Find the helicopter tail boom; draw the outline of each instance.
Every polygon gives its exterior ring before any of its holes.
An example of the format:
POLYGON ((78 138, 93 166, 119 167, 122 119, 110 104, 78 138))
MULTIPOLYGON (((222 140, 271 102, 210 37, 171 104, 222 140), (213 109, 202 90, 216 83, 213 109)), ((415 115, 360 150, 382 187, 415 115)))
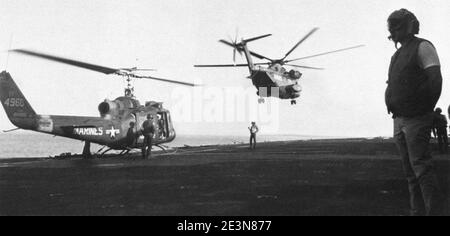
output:
POLYGON ((4 71, 0 73, 0 100, 6 112, 8 117, 13 124, 18 127, 24 129, 35 129, 36 125, 35 119, 37 115, 20 90, 8 72, 4 71))

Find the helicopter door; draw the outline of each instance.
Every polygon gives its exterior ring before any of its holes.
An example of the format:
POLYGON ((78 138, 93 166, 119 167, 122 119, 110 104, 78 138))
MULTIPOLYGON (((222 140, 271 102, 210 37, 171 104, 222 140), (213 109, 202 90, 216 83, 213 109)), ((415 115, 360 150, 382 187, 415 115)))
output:
POLYGON ((137 133, 139 131, 140 127, 139 118, 138 118, 139 116, 135 113, 131 113, 132 119, 135 119, 131 121, 135 122, 135 127, 134 125, 135 130, 133 130, 137 133))
POLYGON ((166 112, 159 112, 157 113, 158 119, 157 123, 158 127, 158 134, 161 139, 166 139, 169 135, 168 129, 167 114, 166 112))

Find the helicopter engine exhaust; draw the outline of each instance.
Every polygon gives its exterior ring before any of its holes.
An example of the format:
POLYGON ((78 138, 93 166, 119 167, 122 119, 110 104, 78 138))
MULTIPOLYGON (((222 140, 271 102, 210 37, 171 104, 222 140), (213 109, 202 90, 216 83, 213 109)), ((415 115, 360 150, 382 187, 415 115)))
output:
POLYGON ((105 100, 105 101, 99 104, 98 109, 100 113, 101 117, 105 117, 108 114, 110 114, 114 112, 118 107, 117 103, 113 101, 105 100))

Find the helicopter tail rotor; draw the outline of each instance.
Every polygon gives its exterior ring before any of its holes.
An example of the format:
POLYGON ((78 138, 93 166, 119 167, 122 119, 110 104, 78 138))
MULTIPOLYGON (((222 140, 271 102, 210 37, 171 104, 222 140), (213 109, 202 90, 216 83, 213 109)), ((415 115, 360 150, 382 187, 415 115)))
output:
MULTIPOLYGON (((234 45, 238 44, 237 43, 239 31, 240 30, 236 27, 235 37, 234 41, 232 41, 234 45)), ((233 49, 233 63, 236 64, 236 54, 237 48, 235 47, 233 49)), ((238 51, 240 56, 242 56, 242 55, 241 51, 238 51)))
POLYGON ((223 40, 219 40, 219 42, 221 42, 229 46, 233 47, 233 63, 236 64, 236 50, 242 57, 242 53, 241 50, 238 50, 239 44, 237 41, 238 39, 238 28, 236 28, 235 38, 233 40, 232 37, 228 35, 228 37, 229 41, 223 40))

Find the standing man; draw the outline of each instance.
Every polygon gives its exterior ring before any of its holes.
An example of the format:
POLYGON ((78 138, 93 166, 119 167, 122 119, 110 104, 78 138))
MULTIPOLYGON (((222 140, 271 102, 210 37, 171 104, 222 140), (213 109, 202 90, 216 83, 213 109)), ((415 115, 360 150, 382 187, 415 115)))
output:
POLYGON ((390 62, 388 84, 385 94, 385 101, 388 112, 393 114, 394 124, 394 140, 401 156, 409 187, 411 215, 418 215, 422 214, 431 215, 436 214, 437 197, 439 193, 437 178, 434 172, 431 156, 429 150, 430 135, 433 118, 433 110, 440 96, 442 88, 442 78, 440 68, 440 64, 436 50, 430 41, 416 37, 419 32, 419 22, 413 13, 405 9, 394 11, 389 17, 387 21, 390 34, 388 38, 394 42, 397 50, 392 57, 390 62), (401 47, 397 48, 399 42, 401 47))
POLYGON ((251 122, 251 127, 248 127, 248 128, 250 132, 250 149, 255 149, 256 147, 256 134, 259 130, 260 129, 256 126, 255 122, 251 122))
POLYGON ((448 147, 447 126, 447 120, 445 116, 446 115, 441 114, 442 110, 439 107, 435 109, 433 123, 433 133, 436 138, 437 138, 440 152, 442 154, 446 154, 447 152, 448 147))
POLYGON ((126 134, 127 140, 127 145, 131 147, 134 144, 135 140, 136 139, 134 130, 135 122, 131 121, 129 124, 130 127, 129 128, 127 132, 127 136, 126 134))
POLYGON ((158 136, 162 139, 164 139, 166 136, 165 129, 165 125, 164 120, 162 116, 158 114, 158 136))
POLYGON ((146 159, 151 156, 152 140, 155 130, 153 122, 153 116, 150 114, 147 115, 147 120, 144 121, 142 125, 142 133, 144 136, 144 142, 142 148, 142 153, 143 159, 146 159))

